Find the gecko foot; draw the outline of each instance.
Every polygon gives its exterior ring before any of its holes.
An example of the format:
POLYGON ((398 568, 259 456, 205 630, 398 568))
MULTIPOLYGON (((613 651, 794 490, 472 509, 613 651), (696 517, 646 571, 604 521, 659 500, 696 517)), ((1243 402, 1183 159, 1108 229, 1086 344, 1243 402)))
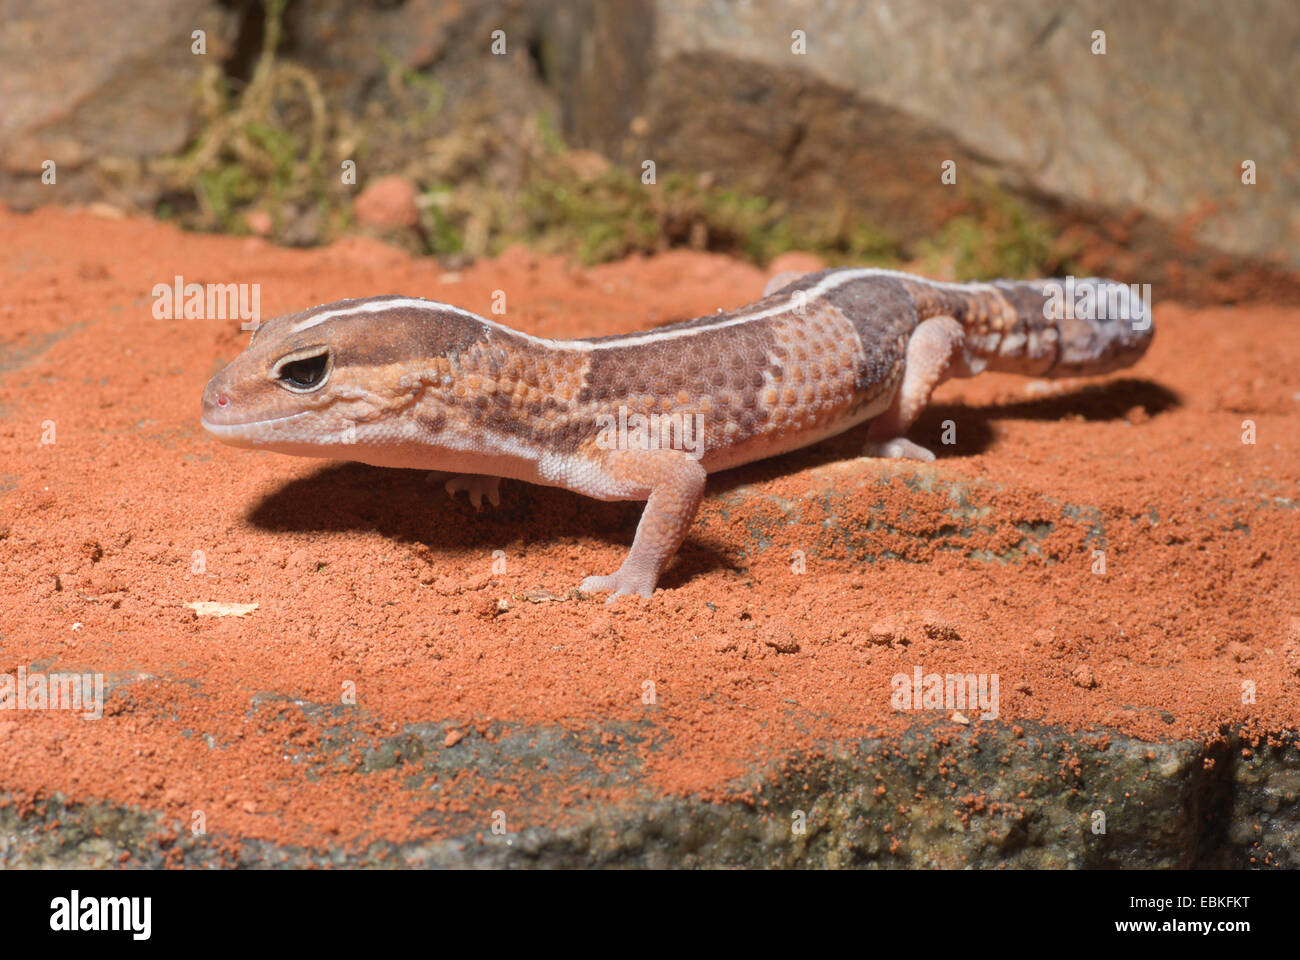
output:
POLYGON ((907 459, 925 462, 933 462, 936 458, 933 452, 903 437, 897 437, 882 441, 874 440, 869 440, 865 446, 863 454, 867 456, 892 459, 907 459))
POLYGON ((466 491, 472 504, 476 510, 481 510, 483 499, 485 495, 492 506, 500 506, 499 486, 500 478, 483 476, 459 476, 446 480, 445 488, 450 496, 454 498, 459 491, 466 491))
POLYGON ((629 572, 621 568, 616 573, 606 576, 592 576, 585 578, 579 588, 580 592, 591 593, 614 591, 606 600, 607 605, 622 596, 637 595, 648 598, 652 596, 655 584, 653 579, 629 572))

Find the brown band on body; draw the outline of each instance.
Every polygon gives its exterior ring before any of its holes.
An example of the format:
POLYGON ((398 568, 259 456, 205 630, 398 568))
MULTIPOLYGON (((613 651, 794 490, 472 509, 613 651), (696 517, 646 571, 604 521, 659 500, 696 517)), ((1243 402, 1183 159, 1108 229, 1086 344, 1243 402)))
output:
POLYGON ((456 354, 461 378, 470 378, 480 386, 457 405, 475 428, 487 430, 557 454, 575 452, 596 430, 595 420, 575 401, 588 360, 584 352, 556 350, 509 331, 492 328, 484 338, 456 354), (493 389, 484 389, 489 382, 493 389))
MULTIPOLYGON (((703 415, 709 446, 745 438, 760 430, 766 418, 761 411, 761 396, 767 375, 779 364, 775 351, 777 343, 770 317, 713 329, 701 329, 687 336, 656 339, 652 336, 619 345, 598 347, 587 354, 589 361, 577 398, 581 407, 593 420, 600 415, 619 417, 620 407, 628 414, 703 415)), ((725 323, 731 315, 705 317, 661 329, 676 330, 725 323)))
POLYGON ((920 319, 916 305, 904 281, 893 276, 881 275, 848 282, 827 292, 824 297, 850 320, 859 340, 861 349, 854 372, 856 388, 859 392, 859 400, 868 402, 884 390, 893 388, 899 376, 908 338, 915 329, 920 319))

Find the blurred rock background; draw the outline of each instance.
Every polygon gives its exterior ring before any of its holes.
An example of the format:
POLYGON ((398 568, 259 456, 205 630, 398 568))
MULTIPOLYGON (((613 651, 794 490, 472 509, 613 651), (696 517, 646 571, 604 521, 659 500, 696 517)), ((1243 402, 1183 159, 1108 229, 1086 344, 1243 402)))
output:
POLYGON ((1291 0, 997 0, 299 0, 0 0, 0 201, 20 210, 52 202, 175 219, 187 227, 263 234, 287 244, 316 244, 355 229, 455 262, 521 243, 596 261, 678 246, 726 251, 765 263, 786 250, 809 250, 828 262, 902 265, 956 278, 1061 273, 1105 273, 1191 300, 1300 299, 1300 111, 1294 100, 1300 72, 1300 7, 1291 0), (42 165, 53 160, 56 183, 42 183, 42 165), (1253 161, 1256 183, 1242 183, 1244 162, 1253 161), (646 160, 655 163, 655 183, 642 182, 646 160), (195 31, 203 31, 206 53, 194 53, 195 31), (949 160, 957 183, 940 182, 949 160))

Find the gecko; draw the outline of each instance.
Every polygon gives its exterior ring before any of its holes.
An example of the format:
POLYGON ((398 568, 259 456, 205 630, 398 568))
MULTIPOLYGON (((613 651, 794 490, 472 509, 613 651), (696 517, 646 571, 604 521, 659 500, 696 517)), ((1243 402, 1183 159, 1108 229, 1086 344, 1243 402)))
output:
POLYGON ((709 474, 805 447, 869 421, 864 455, 932 461, 935 454, 906 436, 940 382, 992 370, 1049 379, 1099 374, 1130 366, 1144 354, 1154 334, 1149 305, 1129 286, 1101 278, 947 283, 882 268, 842 268, 773 277, 760 300, 739 308, 630 334, 578 339, 536 337, 446 303, 395 295, 337 301, 264 322, 255 329, 247 348, 207 383, 202 395, 202 427, 225 443, 294 455, 448 472, 447 491, 497 505, 501 477, 558 487, 601 500, 646 501, 630 550, 613 574, 586 577, 580 591, 649 597, 698 514, 709 474), (1062 293, 1072 291, 1080 309, 1062 293))

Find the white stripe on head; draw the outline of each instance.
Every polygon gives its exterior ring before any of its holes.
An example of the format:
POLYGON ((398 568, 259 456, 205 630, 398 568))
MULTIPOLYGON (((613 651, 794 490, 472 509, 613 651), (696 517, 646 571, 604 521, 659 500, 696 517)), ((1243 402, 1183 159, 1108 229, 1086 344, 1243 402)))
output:
POLYGON ((482 319, 469 312, 453 306, 417 298, 391 297, 364 301, 322 312, 309 317, 296 325, 291 332, 299 332, 330 320, 351 315, 373 313, 396 308, 438 309, 477 319, 482 319))
POLYGON ((488 328, 552 348, 586 349, 587 345, 577 341, 558 341, 533 336, 495 322, 469 311, 452 305, 420 298, 389 297, 366 301, 325 311, 307 318, 296 325, 291 332, 296 333, 337 318, 377 313, 392 309, 416 309, 452 313, 479 322, 488 328))

